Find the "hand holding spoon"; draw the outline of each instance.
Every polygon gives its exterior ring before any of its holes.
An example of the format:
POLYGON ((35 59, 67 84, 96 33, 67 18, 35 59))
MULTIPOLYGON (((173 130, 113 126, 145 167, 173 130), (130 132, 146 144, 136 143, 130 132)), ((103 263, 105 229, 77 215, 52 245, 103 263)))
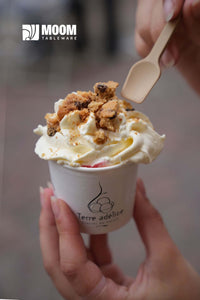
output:
POLYGON ((150 91, 158 80, 161 74, 160 66, 159 63, 159 59, 161 55, 165 49, 170 38, 175 29, 178 22, 179 18, 178 19, 168 22, 165 26, 157 40, 148 56, 134 64, 131 68, 128 74, 124 84, 122 88, 121 95, 125 98, 129 100, 133 101, 137 103, 142 103, 147 95, 148 95, 150 91))

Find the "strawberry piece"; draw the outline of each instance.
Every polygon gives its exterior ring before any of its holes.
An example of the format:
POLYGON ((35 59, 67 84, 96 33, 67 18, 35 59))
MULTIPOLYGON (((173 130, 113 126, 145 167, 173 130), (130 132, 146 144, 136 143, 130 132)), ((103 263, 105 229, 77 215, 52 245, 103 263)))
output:
POLYGON ((97 168, 106 167, 107 166, 107 162, 102 162, 98 163, 92 166, 93 168, 97 168))
POLYGON ((94 165, 93 166, 89 165, 82 165, 82 167, 91 168, 99 168, 108 166, 107 162, 103 161, 105 162, 101 162, 94 165))

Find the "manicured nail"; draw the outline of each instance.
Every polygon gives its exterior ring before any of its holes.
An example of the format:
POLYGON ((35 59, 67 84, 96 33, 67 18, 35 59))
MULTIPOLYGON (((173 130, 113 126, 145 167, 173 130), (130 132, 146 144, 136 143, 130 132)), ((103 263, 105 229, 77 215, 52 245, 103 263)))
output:
POLYGON ((164 11, 165 19, 167 22, 171 20, 174 14, 174 5, 173 0, 165 0, 164 3, 164 11))
POLYGON ((162 59, 162 64, 163 64, 165 68, 167 68, 171 67, 175 65, 175 60, 173 56, 169 50, 167 50, 169 49, 165 50, 162 56, 161 61, 162 59))
POLYGON ((48 181, 47 184, 48 188, 49 188, 53 190, 53 186, 51 182, 48 181))
POLYGON ((51 202, 52 208, 55 218, 58 218, 60 210, 58 202, 58 200, 55 196, 51 196, 51 202))
POLYGON ((193 0, 191 10, 192 8, 192 14, 194 18, 199 20, 200 16, 200 0, 193 0))
POLYGON ((40 195, 40 199, 41 207, 45 206, 44 205, 45 198, 44 197, 44 188, 40 186, 39 189, 40 195))

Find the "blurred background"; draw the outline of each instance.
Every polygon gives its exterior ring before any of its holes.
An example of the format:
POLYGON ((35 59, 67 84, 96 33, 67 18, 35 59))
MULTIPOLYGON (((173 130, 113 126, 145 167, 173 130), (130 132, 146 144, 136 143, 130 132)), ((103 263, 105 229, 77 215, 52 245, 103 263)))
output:
MULTIPOLYGON (((139 59, 134 47, 134 34, 136 1, 126 0, 48 0, 44 1, 34 0, 0 0, 0 149, 0 186, 1 190, 0 215, 0 298, 14 298, 30 300, 37 299, 46 299, 50 300, 61 299, 43 268, 39 244, 38 223, 40 210, 39 193, 39 186, 45 186, 49 178, 47 163, 39 159, 34 153, 34 147, 38 137, 33 134, 33 130, 39 123, 43 125, 45 112, 53 112, 53 105, 55 101, 66 96, 71 91, 92 89, 94 82, 112 80, 120 82, 119 93, 130 66, 139 59), (77 24, 77 41, 22 41, 22 24, 77 24)), ((183 254, 200 273, 200 224, 199 220, 200 208, 200 161, 199 157, 200 141, 199 127, 200 129, 200 100, 174 69, 164 71, 161 79, 143 104, 134 106, 149 116, 158 132, 166 135, 165 149, 157 160, 150 165, 140 165, 139 174, 144 180, 150 199, 161 213, 172 237, 183 254)), ((114 259, 127 275, 134 276, 145 255, 143 246, 133 221, 123 228, 110 234, 110 245, 113 250, 114 259)))

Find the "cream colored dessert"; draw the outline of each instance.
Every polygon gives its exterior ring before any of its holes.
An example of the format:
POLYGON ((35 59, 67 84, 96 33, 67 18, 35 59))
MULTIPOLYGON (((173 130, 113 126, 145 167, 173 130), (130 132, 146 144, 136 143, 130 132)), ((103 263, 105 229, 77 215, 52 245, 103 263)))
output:
POLYGON ((146 115, 134 110, 128 102, 121 100, 114 94, 118 83, 110 81, 106 83, 96 83, 94 87, 94 92, 83 92, 79 91, 69 94, 65 99, 61 99, 55 103, 54 108, 55 113, 46 115, 47 125, 43 126, 39 125, 33 132, 41 136, 36 144, 35 151, 40 158, 47 160, 55 160, 60 164, 74 166, 93 166, 103 162, 109 165, 124 163, 131 161, 135 163, 150 163, 158 156, 164 145, 165 135, 160 136, 154 129, 152 124, 146 115))

